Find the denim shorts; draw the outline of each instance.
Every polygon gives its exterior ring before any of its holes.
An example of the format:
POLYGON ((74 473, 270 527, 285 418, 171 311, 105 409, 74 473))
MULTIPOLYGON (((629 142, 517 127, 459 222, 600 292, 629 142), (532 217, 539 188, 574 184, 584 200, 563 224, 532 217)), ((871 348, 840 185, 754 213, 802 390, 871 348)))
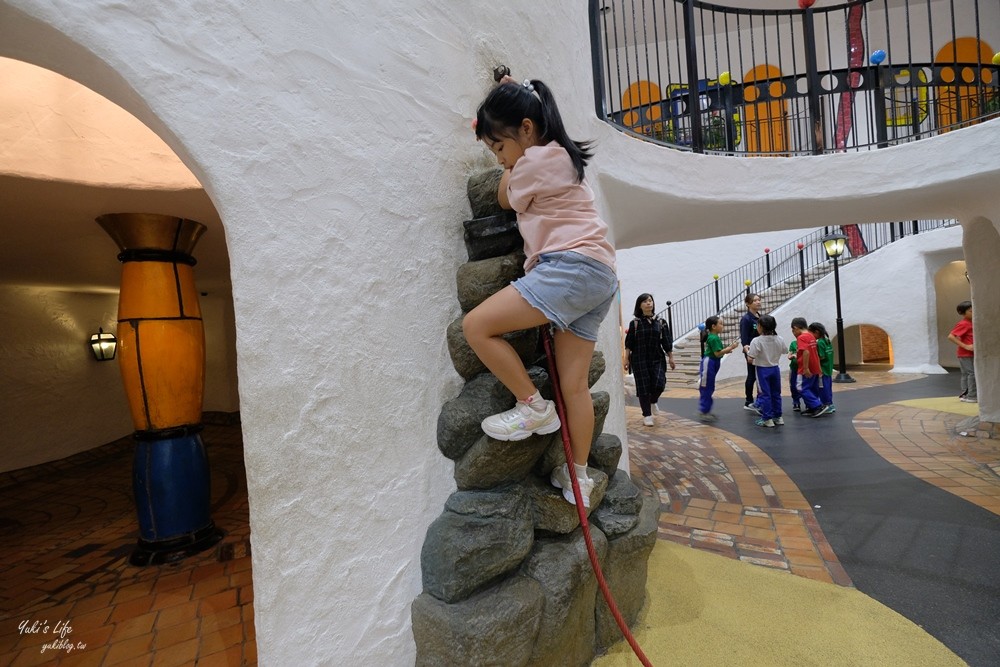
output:
POLYGON ((618 288, 617 276, 611 268, 596 260, 573 251, 544 253, 532 270, 512 284, 530 305, 542 312, 555 327, 561 330, 568 330, 584 340, 597 341, 599 326, 609 311, 618 288))

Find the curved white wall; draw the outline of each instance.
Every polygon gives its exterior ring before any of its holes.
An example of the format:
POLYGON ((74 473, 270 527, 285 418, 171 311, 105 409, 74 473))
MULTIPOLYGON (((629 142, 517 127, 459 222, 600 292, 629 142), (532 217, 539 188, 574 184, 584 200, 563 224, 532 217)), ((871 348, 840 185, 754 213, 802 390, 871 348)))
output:
MULTIPOLYGON (((685 155, 626 138, 593 118, 587 18, 581 3, 569 0, 470 3, 454 0, 417 6, 400 0, 349 6, 329 3, 259 4, 163 2, 130 4, 84 1, 6 0, 0 3, 0 52, 70 75, 127 109, 160 135, 204 185, 223 219, 230 251, 239 359, 240 393, 250 500, 257 638, 261 664, 413 664, 414 648, 409 625, 409 603, 420 590, 419 553, 425 531, 454 487, 452 467, 435 448, 435 424, 441 405, 460 388, 445 348, 444 329, 458 313, 454 271, 465 260, 460 221, 470 214, 463 190, 470 171, 492 163, 468 128, 476 105, 490 86, 488 70, 505 61, 517 75, 542 77, 554 87, 572 135, 600 140, 593 179, 621 247, 730 234, 737 219, 744 233, 864 220, 952 216, 958 198, 997 183, 999 137, 991 124, 899 149, 823 158, 742 160, 685 155), (671 211, 670 225, 651 226, 665 208, 671 211)), ((613 388, 609 430, 623 433, 620 381, 613 364, 601 386, 613 388)), ((600 344, 612 360, 617 353, 617 331, 606 322, 600 344)))
MULTIPOLYGON (((934 277, 943 266, 961 257, 962 228, 956 226, 904 238, 877 251, 866 258, 840 267, 842 313, 844 329, 863 324, 877 325, 890 337, 894 356, 894 373, 946 373, 937 362, 941 350, 954 347, 940 334, 937 317, 939 297, 934 288, 934 277)), ((787 343, 793 340, 789 324, 794 317, 804 317, 808 322, 819 321, 825 325, 832 338, 836 335, 836 309, 834 275, 830 273, 807 290, 790 299, 772 312, 778 323, 778 332, 787 343)), ((722 364, 719 378, 744 377, 747 369, 741 355, 729 355, 722 364)), ((781 367, 787 369, 787 360, 781 367)))

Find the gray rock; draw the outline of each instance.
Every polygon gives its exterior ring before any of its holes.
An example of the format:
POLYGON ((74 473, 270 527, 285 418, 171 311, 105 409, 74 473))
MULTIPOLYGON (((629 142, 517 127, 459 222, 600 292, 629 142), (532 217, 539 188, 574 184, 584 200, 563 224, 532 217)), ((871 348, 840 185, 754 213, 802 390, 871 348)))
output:
POLYGON ((515 252, 477 261, 470 261, 460 266, 457 273, 457 290, 459 302, 464 313, 470 311, 491 295, 499 291, 518 278, 524 275, 523 264, 525 258, 523 252, 515 252))
POLYGON ((416 645, 416 666, 423 667, 474 665, 488 667, 520 667, 528 664, 540 624, 545 598, 541 585, 533 579, 522 576, 515 576, 468 599, 454 604, 445 603, 426 593, 417 597, 411 605, 412 628, 416 645))
MULTIPOLYGON (((439 416, 437 426, 437 444, 442 453, 451 460, 458 460, 483 434, 480 424, 485 417, 509 409, 516 402, 513 396, 492 373, 483 373, 476 376, 466 383, 459 396, 445 403, 439 416)), ((539 387, 550 386, 547 373, 542 368, 532 367, 527 370, 533 383, 539 387)))
POLYGON ((510 211, 472 219, 464 222, 464 239, 469 260, 479 260, 508 254, 523 249, 523 240, 517 227, 516 214, 510 211))
POLYGON ((639 489, 626 474, 613 476, 608 486, 605 496, 604 503, 609 510, 617 514, 628 515, 638 515, 642 508, 644 500, 639 489))
POLYGON ((507 484, 521 481, 529 474, 536 463, 552 442, 560 437, 558 432, 547 435, 534 435, 524 440, 511 442, 501 441, 482 435, 456 462, 454 475, 458 489, 488 489, 507 484))
POLYGON ((499 204, 497 196, 499 185, 503 172, 503 168, 497 167, 472 174, 469 178, 467 184, 467 193, 472 211, 472 218, 480 218, 504 212, 499 204))
MULTIPOLYGON (((545 606, 535 645, 528 664, 540 667, 570 667, 590 664, 595 652, 595 608, 598 594, 596 579, 592 570, 582 532, 576 531, 570 535, 555 538, 539 539, 531 555, 522 566, 521 573, 536 580, 541 584, 545 597, 545 606)), ((598 530, 592 528, 591 533, 597 557, 603 560, 608 548, 606 537, 598 530)))
POLYGON ((619 464, 623 451, 623 447, 620 438, 612 434, 604 433, 598 436, 592 447, 589 458, 589 465, 600 470, 613 479, 617 474, 619 464))
MULTIPOLYGON (((566 462, 561 436, 545 452, 536 469, 538 475, 546 476, 555 466, 566 462)), ((610 403, 610 395, 606 392, 593 392, 591 396, 594 404, 595 418, 595 432, 594 443, 596 444, 607 414, 610 403)), ((592 445, 591 456, 593 455, 594 445, 592 445)))
MULTIPOLYGON (((487 370, 466 341, 462 328, 463 315, 449 325, 447 331, 447 340, 449 352, 455 369, 466 381, 477 375, 487 370)), ((527 367, 536 357, 536 351, 538 343, 538 329, 531 329, 503 335, 505 339, 512 344, 527 367)))
POLYGON ((421 552, 421 566, 424 591, 442 601, 452 603, 466 598, 504 574, 517 568, 530 552, 534 541, 530 502, 526 495, 516 490, 510 493, 458 492, 447 503, 445 512, 429 526, 421 552))
MULTIPOLYGON (((550 484, 548 472, 543 476, 533 475, 524 481, 523 488, 531 501, 535 529, 546 533, 567 534, 579 527, 580 523, 576 506, 566 501, 561 491, 550 484)), ((590 497, 591 505, 587 513, 589 517, 601 504, 607 487, 608 478, 596 469, 588 469, 588 475, 594 480, 595 485, 590 497)))
POLYGON ((591 517, 592 523, 600 529, 609 539, 613 539, 618 536, 623 535, 637 526, 639 522, 639 515, 622 515, 613 513, 612 511, 603 506, 596 510, 591 517))
MULTIPOLYGON (((656 542, 658 521, 660 513, 659 501, 651 495, 645 495, 637 526, 626 534, 609 541, 608 550, 603 569, 606 581, 627 626, 632 627, 637 620, 645 598, 645 591, 648 569, 648 558, 656 542)), ((597 604, 596 628, 596 645, 602 651, 623 638, 613 616, 606 604, 597 604)))
POLYGON ((606 369, 606 361, 603 353, 596 350, 592 358, 588 376, 588 386, 592 388, 604 373, 606 369))
POLYGON ((594 405, 595 419, 594 435, 592 442, 592 449, 599 435, 603 433, 605 421, 609 411, 610 405, 610 393, 603 391, 592 392, 592 396, 594 405))

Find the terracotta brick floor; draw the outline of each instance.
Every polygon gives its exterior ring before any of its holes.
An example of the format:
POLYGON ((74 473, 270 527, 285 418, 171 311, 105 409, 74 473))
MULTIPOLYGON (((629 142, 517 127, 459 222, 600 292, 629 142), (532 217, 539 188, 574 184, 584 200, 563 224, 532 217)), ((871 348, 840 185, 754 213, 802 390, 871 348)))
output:
MULTIPOLYGON (((213 476, 213 518, 227 535, 218 547, 175 564, 136 569, 126 563, 137 536, 131 486, 132 442, 128 438, 65 460, 0 475, 0 665, 256 665, 256 650, 247 499, 240 426, 209 424, 203 432, 213 476)), ((634 478, 662 498, 659 537, 758 565, 844 586, 852 585, 825 538, 810 507, 785 473, 754 443, 717 428, 674 415, 661 415, 653 428, 642 426, 638 408, 626 408, 634 478)), ((853 425, 873 448, 894 465, 1000 515, 1000 441, 956 437, 952 432, 959 415, 886 403, 858 415, 853 425)), ((837 387, 839 391, 904 382, 919 376, 856 372, 857 385, 837 387)), ((742 380, 719 386, 718 397, 741 397, 742 380)), ((669 396, 695 396, 691 389, 673 389, 669 396)))
POLYGON ((61 461, 0 475, 0 534, 0 665, 256 665, 247 498, 240 425, 207 425, 202 434, 212 469, 213 519, 227 533, 220 545, 176 564, 137 568, 126 563, 137 538, 131 480, 132 442, 130 437, 61 461))

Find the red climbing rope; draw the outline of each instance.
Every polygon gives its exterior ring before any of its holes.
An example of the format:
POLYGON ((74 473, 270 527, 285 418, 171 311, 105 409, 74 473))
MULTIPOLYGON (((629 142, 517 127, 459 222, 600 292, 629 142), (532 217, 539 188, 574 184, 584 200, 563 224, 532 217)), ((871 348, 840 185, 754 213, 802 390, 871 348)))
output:
POLYGON ((562 423, 561 432, 569 476, 571 480, 579 518, 590 560, 601 592, 621 632, 637 657, 645 667, 652 667, 652 664, 644 654, 621 615, 603 575, 592 541, 588 520, 575 470, 563 398, 561 393, 549 326, 542 326, 543 344, 548 363, 558 415, 562 423))

